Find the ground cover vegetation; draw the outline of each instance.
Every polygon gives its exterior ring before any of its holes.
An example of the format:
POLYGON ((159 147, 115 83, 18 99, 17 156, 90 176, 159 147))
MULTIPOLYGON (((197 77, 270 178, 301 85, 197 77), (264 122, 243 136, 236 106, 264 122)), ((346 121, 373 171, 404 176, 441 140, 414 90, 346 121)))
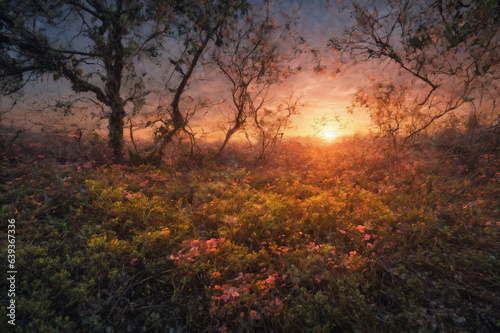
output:
MULTIPOLYGON (((499 149, 482 152, 474 162, 424 140, 418 149, 400 157, 397 165, 386 140, 360 136, 329 144, 288 142, 265 165, 250 158, 241 147, 228 146, 225 162, 215 162, 213 153, 190 163, 182 155, 159 168, 151 166, 106 165, 99 162, 58 161, 31 144, 31 150, 17 142, 8 154, 2 154, 0 199, 2 220, 15 216, 17 221, 18 319, 15 332, 64 332, 215 331, 267 332, 292 331, 385 332, 490 332, 500 329, 500 270, 499 149)), ((2 255, 6 256, 6 225, 1 226, 2 255)), ((0 316, 7 316, 3 305, 0 316)))

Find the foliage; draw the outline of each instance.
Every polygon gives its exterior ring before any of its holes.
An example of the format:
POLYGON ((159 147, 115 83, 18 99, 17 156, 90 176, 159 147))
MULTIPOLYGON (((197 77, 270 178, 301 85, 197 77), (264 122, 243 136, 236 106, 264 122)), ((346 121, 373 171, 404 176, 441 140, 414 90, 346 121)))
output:
POLYGON ((380 131, 391 138, 400 137, 402 145, 432 129, 441 121, 453 116, 464 124, 472 125, 476 140, 486 132, 500 127, 498 109, 498 81, 500 77, 500 65, 498 1, 494 0, 465 2, 457 0, 441 1, 390 0, 383 4, 376 0, 364 1, 352 0, 343 6, 342 10, 348 9, 352 20, 342 35, 333 37, 330 41, 330 49, 339 52, 342 62, 348 67, 365 62, 378 63, 384 66, 384 72, 398 73, 396 83, 396 76, 388 78, 382 75, 374 79, 376 83, 371 88, 359 90, 354 105, 367 108, 380 131), (468 119, 477 120, 471 123, 468 119))
MULTIPOLYGON (((468 170, 459 158, 442 154, 430 144, 422 144, 419 151, 399 157, 401 161, 391 169, 386 167, 386 157, 377 145, 386 143, 380 139, 355 137, 327 145, 285 144, 278 159, 265 167, 259 165, 246 168, 218 165, 188 170, 173 163, 162 167, 83 164, 62 164, 45 157, 2 161, 0 199, 2 220, 15 217, 18 281, 17 331, 114 331, 129 332, 152 331, 270 331, 470 331, 488 332, 499 329, 500 265, 500 235, 498 153, 483 155, 475 170, 468 170)), ((6 255, 6 226, 0 229, 2 255, 6 255)), ((0 313, 5 318, 5 306, 0 313)))
MULTIPOLYGON (((292 72, 286 65, 302 40, 294 30, 297 20, 297 7, 290 16, 282 4, 274 5, 265 0, 259 5, 243 0, 193 1, 111 1, 57 0, 45 1, 33 0, 21 5, 11 0, 2 2, 0 13, 0 90, 3 95, 15 96, 11 109, 22 99, 16 95, 27 85, 63 80, 70 84, 54 101, 42 98, 43 110, 54 110, 69 115, 80 115, 75 124, 84 127, 83 115, 88 110, 94 124, 94 118, 107 121, 108 144, 113 153, 113 162, 124 163, 125 139, 128 135, 135 149, 129 149, 130 163, 138 165, 142 163, 161 164, 167 146, 179 137, 187 135, 193 143, 196 136, 191 127, 191 119, 200 110, 223 102, 224 92, 214 102, 208 101, 206 96, 197 96, 188 90, 211 70, 213 74, 214 62, 224 75, 228 75, 235 85, 230 89, 238 111, 236 126, 228 133, 227 141, 231 135, 242 127, 247 113, 258 121, 257 108, 249 111, 249 85, 257 84, 257 97, 265 99, 269 86, 277 83, 292 72), (153 141, 140 151, 133 135, 139 129, 153 135, 153 141), (282 52, 283 44, 293 39, 293 51, 282 52)), ((25 100, 34 103, 34 95, 25 100)), ((45 122, 42 127, 51 126, 45 122)))
POLYGON ((161 113, 161 118, 153 120, 162 124, 157 129, 158 139, 152 157, 161 160, 162 150, 175 134, 187 127, 190 112, 183 110, 182 98, 196 68, 200 63, 209 46, 217 44, 224 30, 229 29, 229 20, 244 14, 251 8, 246 1, 161 1, 137 1, 133 0, 115 1, 78 1, 57 0, 45 1, 33 0, 21 4, 9 0, 1 2, 0 19, 0 80, 2 94, 10 95, 19 91, 30 82, 38 83, 50 75, 53 81, 63 79, 69 82, 72 91, 81 97, 65 96, 67 100, 56 102, 54 107, 67 113, 79 107, 95 105, 100 112, 99 116, 108 121, 108 142, 116 162, 122 162, 124 146, 124 128, 126 123, 130 123, 147 102, 146 98, 156 90, 164 90, 169 93, 168 110, 161 113), (162 55, 162 51, 177 44, 182 51, 167 58, 162 55), (166 70, 174 80, 155 75, 166 70), (153 72, 152 77, 145 77, 153 72))
MULTIPOLYGON (((71 90, 77 93, 82 93, 91 101, 95 98, 94 104, 102 105, 103 117, 109 120, 109 145, 114 151, 114 157, 119 160, 122 156, 124 119, 126 115, 125 105, 140 102, 147 93, 144 88, 143 79, 137 73, 135 67, 136 58, 140 55, 155 56, 157 47, 164 30, 169 24, 142 2, 130 1, 122 1, 115 3, 104 1, 87 2, 81 1, 39 1, 35 0, 26 2, 21 5, 14 1, 2 1, 0 47, 3 51, 0 62, 2 93, 11 94, 21 89, 29 82, 38 80, 45 74, 52 75, 54 81, 64 78, 71 84, 71 90), (140 35, 148 24, 153 26, 150 33, 140 35)), ((58 102, 56 108, 67 105, 66 110, 74 107, 73 103, 58 102)))

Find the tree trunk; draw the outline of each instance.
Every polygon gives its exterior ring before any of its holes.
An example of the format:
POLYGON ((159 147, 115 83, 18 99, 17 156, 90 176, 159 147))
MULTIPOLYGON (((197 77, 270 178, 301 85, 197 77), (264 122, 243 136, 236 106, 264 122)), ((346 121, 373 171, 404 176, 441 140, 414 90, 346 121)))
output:
POLYGON ((240 121, 237 120, 235 125, 231 128, 230 128, 226 134, 225 138, 222 145, 221 146, 218 150, 216 156, 218 158, 221 156, 224 149, 228 143, 231 137, 241 128, 241 124, 240 121))
POLYGON ((108 146, 112 151, 113 163, 122 163, 124 159, 123 153, 124 145, 123 135, 125 111, 123 106, 122 105, 118 106, 111 106, 111 113, 109 116, 109 121, 108 146))

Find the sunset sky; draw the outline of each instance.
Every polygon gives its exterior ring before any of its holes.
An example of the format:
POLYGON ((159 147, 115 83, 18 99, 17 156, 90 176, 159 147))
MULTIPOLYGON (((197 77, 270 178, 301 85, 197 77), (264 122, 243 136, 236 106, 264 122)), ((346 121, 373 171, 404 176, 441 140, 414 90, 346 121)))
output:
MULTIPOLYGON (((300 13, 300 33, 308 42, 313 49, 320 51, 322 59, 320 63, 328 67, 323 74, 316 74, 313 69, 316 64, 309 53, 304 55, 299 59, 302 69, 300 73, 289 78, 282 84, 273 88, 276 95, 274 100, 279 99, 280 95, 284 97, 293 92, 294 97, 300 97, 300 114, 293 118, 293 128, 287 132, 288 136, 309 136, 313 134, 314 120, 325 116, 329 118, 338 115, 344 128, 339 129, 337 124, 332 121, 332 127, 326 130, 331 137, 333 131, 338 136, 367 130, 370 125, 369 117, 365 111, 359 110, 353 114, 348 114, 346 109, 351 103, 351 99, 358 88, 370 85, 370 76, 381 75, 382 71, 378 63, 362 64, 334 76, 333 73, 338 69, 338 54, 334 54, 326 47, 329 40, 336 34, 341 35, 350 19, 347 11, 339 12, 340 5, 336 1, 332 1, 329 5, 323 0, 304 1, 300 13)), ((214 93, 224 85, 207 87, 203 90, 214 93)), ((288 1, 293 5, 296 1, 288 1)), ((327 140, 333 139, 328 136, 327 140)), ((322 136, 320 132, 317 136, 322 136)))
MULTIPOLYGON (((310 54, 304 54, 298 61, 302 67, 301 73, 288 78, 282 85, 273 87, 273 95, 272 102, 278 101, 292 92, 295 97, 300 97, 300 114, 293 119, 293 127, 286 136, 308 136, 313 134, 314 120, 324 116, 331 117, 338 115, 345 128, 341 129, 334 126, 325 130, 326 135, 325 139, 330 140, 335 136, 367 130, 370 123, 366 112, 358 109, 353 115, 346 113, 346 108, 350 105, 352 96, 358 88, 369 84, 369 78, 373 75, 379 75, 382 71, 380 67, 375 64, 358 66, 333 77, 331 74, 337 69, 336 57, 326 47, 328 40, 336 34, 341 34, 350 17, 347 11, 339 13, 339 6, 336 1, 327 6, 323 0, 313 1, 304 1, 301 11, 300 33, 313 48, 321 52, 323 65, 327 66, 327 70, 321 75, 314 73, 313 69, 315 65, 310 54)), ((26 108, 33 110, 38 109, 47 101, 55 100, 57 96, 69 92, 69 82, 63 79, 54 83, 52 79, 48 78, 34 86, 30 86, 25 89, 25 102, 20 106, 16 106, 13 113, 15 119, 24 121, 26 108)), ((217 123, 223 121, 223 110, 212 110, 208 113, 202 112, 193 118, 192 126, 195 130, 202 127, 205 132, 221 136, 222 132, 217 133, 217 123)), ((221 90, 227 88, 223 82, 213 81, 207 84, 197 85, 189 92, 194 95, 199 94, 208 96, 219 95, 221 90)), ((76 121, 65 117, 55 113, 48 113, 43 116, 46 122, 59 123, 62 128, 76 121)), ((10 116, 6 116, 4 124, 8 124, 10 116)), ((294 6, 297 2, 289 0, 290 6, 294 6)), ((3 110, 9 105, 5 102, 1 106, 3 110)), ((28 113, 31 120, 35 119, 32 114, 28 113)), ((383 71, 387 73, 387 68, 383 71)))
POLYGON ((295 118, 296 135, 311 135, 314 119, 324 115, 328 117, 337 113, 345 124, 346 128, 340 131, 344 134, 350 134, 369 125, 369 121, 367 117, 360 113, 353 115, 347 114, 346 107, 350 104, 352 96, 363 80, 363 74, 354 69, 333 77, 329 75, 337 69, 336 57, 325 48, 329 39, 343 31, 348 18, 348 13, 339 13, 337 4, 333 2, 331 7, 325 6, 325 2, 316 0, 304 3, 302 7, 301 17, 304 23, 301 33, 316 48, 321 51, 323 57, 322 64, 327 65, 327 71, 321 75, 315 74, 310 66, 301 74, 291 79, 289 83, 291 89, 298 92, 302 96, 301 100, 304 104, 301 114, 295 118))

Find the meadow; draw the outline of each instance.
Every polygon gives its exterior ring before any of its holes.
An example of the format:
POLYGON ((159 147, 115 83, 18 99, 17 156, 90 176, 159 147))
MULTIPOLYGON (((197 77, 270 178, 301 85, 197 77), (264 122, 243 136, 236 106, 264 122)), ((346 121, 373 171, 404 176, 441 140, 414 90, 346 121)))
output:
POLYGON ((0 330, 16 332, 492 332, 500 330, 500 157, 498 149, 476 154, 446 151, 423 140, 418 147, 395 156, 386 154, 384 140, 356 136, 329 143, 308 141, 283 143, 279 151, 265 161, 254 161, 246 151, 234 144, 221 159, 207 153, 187 157, 179 153, 158 167, 143 165, 109 165, 104 157, 83 161, 52 156, 35 145, 15 144, 2 152, 0 191, 2 223, 0 230, 1 258, 7 258, 7 219, 16 219, 16 326, 7 325, 7 306, 0 307, 0 330))

